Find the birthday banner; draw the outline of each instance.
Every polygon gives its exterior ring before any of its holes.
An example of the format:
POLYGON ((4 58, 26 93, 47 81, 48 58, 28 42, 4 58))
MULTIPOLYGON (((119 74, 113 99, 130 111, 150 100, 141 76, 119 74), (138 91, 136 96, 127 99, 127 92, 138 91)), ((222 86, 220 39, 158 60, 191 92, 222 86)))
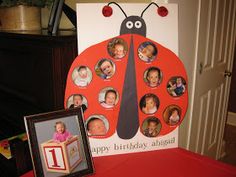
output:
POLYGON ((183 64, 178 57, 178 10, 176 4, 159 4, 153 3, 147 4, 125 3, 81 3, 77 4, 77 12, 78 46, 79 55, 74 61, 68 74, 65 96, 65 108, 70 108, 81 106, 84 112, 84 119, 91 146, 93 156, 101 156, 155 150, 178 147, 178 127, 184 118, 187 110, 188 97, 187 88, 187 75, 183 64))

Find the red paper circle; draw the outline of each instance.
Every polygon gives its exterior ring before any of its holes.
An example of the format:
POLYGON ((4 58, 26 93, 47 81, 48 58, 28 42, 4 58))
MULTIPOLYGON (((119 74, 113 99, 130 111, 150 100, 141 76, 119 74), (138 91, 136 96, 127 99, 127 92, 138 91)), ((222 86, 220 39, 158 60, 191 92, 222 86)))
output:
POLYGON ((109 6, 104 6, 102 10, 103 15, 106 17, 110 17, 112 15, 113 11, 111 7, 109 6))
POLYGON ((160 7, 159 7, 157 11, 160 16, 163 17, 167 16, 168 15, 168 11, 166 7, 162 6, 160 7))

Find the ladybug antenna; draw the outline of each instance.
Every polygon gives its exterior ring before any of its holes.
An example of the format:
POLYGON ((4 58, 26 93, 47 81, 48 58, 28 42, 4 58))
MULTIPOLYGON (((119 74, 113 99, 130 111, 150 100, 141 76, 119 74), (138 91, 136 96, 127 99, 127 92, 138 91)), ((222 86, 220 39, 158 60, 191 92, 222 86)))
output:
POLYGON ((127 19, 127 15, 126 14, 119 4, 115 2, 110 2, 109 1, 108 6, 112 4, 116 4, 114 5, 118 6, 125 16, 127 19))
POLYGON ((144 13, 152 4, 157 6, 158 9, 159 7, 155 2, 151 2, 142 12, 141 14, 141 18, 142 18, 144 13))

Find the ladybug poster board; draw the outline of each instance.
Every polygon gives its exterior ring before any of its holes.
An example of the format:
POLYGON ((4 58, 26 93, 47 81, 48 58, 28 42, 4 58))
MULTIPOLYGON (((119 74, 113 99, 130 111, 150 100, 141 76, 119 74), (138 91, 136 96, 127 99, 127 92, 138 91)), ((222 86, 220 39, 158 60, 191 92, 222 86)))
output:
POLYGON ((70 108, 80 105, 84 109, 85 124, 89 137, 93 156, 99 156, 128 153, 147 151, 177 147, 178 145, 178 127, 182 121, 187 110, 188 95, 187 92, 187 76, 184 66, 181 61, 177 56, 178 48, 178 16, 177 5, 173 4, 164 4, 169 13, 163 17, 157 14, 159 8, 154 4, 119 4, 94 4, 88 3, 82 4, 78 3, 77 8, 78 42, 78 47, 79 55, 74 61, 68 74, 67 83, 65 94, 65 107, 70 108))

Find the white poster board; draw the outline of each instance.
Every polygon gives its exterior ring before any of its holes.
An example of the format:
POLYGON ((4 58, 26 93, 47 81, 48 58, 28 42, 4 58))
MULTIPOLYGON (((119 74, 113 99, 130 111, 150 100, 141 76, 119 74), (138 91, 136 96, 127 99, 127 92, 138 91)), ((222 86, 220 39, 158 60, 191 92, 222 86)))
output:
MULTIPOLYGON (((122 100, 123 90, 117 94, 119 98, 116 108, 106 108, 103 113, 101 105, 95 110, 97 99, 100 99, 101 95, 95 94, 97 85, 93 85, 95 81, 102 89, 110 83, 116 83, 110 79, 102 81, 97 78, 96 74, 96 61, 92 65, 93 59, 92 54, 101 58, 100 53, 104 52, 106 48, 101 48, 105 41, 109 42, 113 38, 120 35, 120 26, 125 17, 118 7, 112 5, 113 13, 111 17, 103 17, 102 10, 106 3, 77 3, 77 10, 78 47, 79 55, 74 62, 68 75, 67 86, 65 97, 65 107, 69 107, 67 99, 71 101, 71 96, 77 94, 82 94, 84 98, 89 101, 85 104, 88 108, 83 115, 87 124, 90 117, 100 111, 100 117, 102 121, 108 111, 109 120, 103 122, 107 130, 109 129, 109 136, 89 136, 93 156, 101 156, 117 154, 129 153, 147 151, 162 149, 173 148, 178 146, 178 126, 180 122, 174 126, 167 123, 163 123, 163 118, 170 99, 170 106, 177 105, 182 109, 178 113, 182 122, 187 109, 187 88, 185 93, 179 97, 168 95, 166 85, 173 80, 172 76, 178 76, 185 80, 185 86, 187 79, 186 73, 182 64, 175 54, 178 55, 178 9, 176 4, 163 4, 168 10, 168 15, 164 17, 159 16, 157 12, 157 7, 153 5, 148 8, 143 15, 147 28, 146 33, 146 39, 133 35, 132 37, 124 35, 124 38, 131 39, 135 42, 141 40, 152 40, 158 47, 158 52, 160 52, 159 59, 155 60, 154 65, 161 68, 162 74, 162 86, 148 89, 154 94, 160 96, 158 104, 159 108, 158 118, 161 123, 161 133, 157 137, 150 137, 144 136, 142 128, 145 123, 139 120, 140 125, 135 135, 129 138, 122 138, 117 133, 116 125, 112 121, 117 118, 118 113, 114 114, 110 113, 113 111, 119 112, 120 107, 122 100), (85 66, 89 64, 87 68, 92 79, 87 82, 88 86, 80 85, 77 88, 73 82, 74 72, 78 70, 79 66, 85 66), (176 66, 180 66, 181 69, 172 72, 171 69, 176 66), (161 55, 162 51, 166 50, 168 54, 161 55), (167 56, 166 63, 164 59, 160 58, 167 56), (161 62, 167 66, 162 66, 161 62), (161 96, 166 94, 166 96, 161 96)), ((119 4, 128 16, 139 16, 148 4, 133 4, 121 3, 119 4)), ((120 63, 126 59, 122 60, 112 60, 117 70, 123 65, 120 63)), ((143 61, 135 63, 136 70, 141 71, 143 61)), ((137 84, 138 92, 143 90, 139 83, 137 84)), ((117 73, 113 78, 117 78, 117 83, 120 78, 117 73)), ((152 63, 144 63, 145 66, 149 65, 149 69, 152 63)), ((153 112, 152 116, 148 113, 147 117, 156 116, 153 112)), ((122 74, 127 71, 123 70, 120 76, 124 78, 122 74)), ((122 81, 117 87, 126 83, 122 81)), ((138 113, 143 116, 143 110, 138 113)), ((134 55, 136 55, 136 49, 134 49, 134 55)), ((138 102, 141 104, 140 96, 138 102)), ((137 80, 138 83, 142 82, 137 80)))

